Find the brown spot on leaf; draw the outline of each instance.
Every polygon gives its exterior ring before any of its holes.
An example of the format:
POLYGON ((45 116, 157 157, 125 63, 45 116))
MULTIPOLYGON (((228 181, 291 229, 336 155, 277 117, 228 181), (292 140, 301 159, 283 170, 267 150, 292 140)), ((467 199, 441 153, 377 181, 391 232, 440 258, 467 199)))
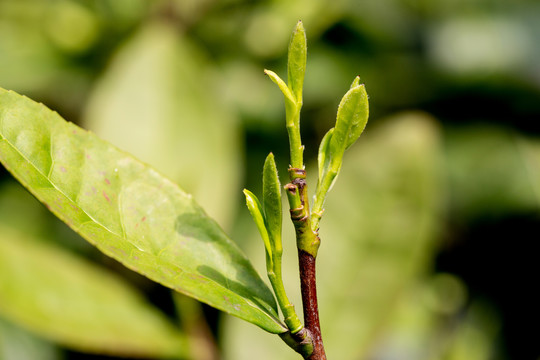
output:
POLYGON ((107 195, 105 191, 103 191, 103 193, 102 193, 104 198, 105 198, 107 202, 110 202, 110 199, 107 195))

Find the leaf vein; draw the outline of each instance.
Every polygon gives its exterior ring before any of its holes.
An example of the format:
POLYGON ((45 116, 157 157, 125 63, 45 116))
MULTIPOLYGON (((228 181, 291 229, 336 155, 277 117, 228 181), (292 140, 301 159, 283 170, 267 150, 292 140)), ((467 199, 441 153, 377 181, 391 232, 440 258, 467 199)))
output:
MULTIPOLYGON (((77 203, 75 202, 51 181, 49 177, 42 173, 38 167, 29 159, 10 141, 6 137, 2 136, 8 145, 16 152, 29 164, 34 168, 36 172, 47 180, 48 180, 49 184, 63 196, 71 202, 77 205, 77 203)), ((81 207, 77 206, 80 210, 94 222, 116 236, 120 236, 113 231, 97 220, 93 217, 81 207)))

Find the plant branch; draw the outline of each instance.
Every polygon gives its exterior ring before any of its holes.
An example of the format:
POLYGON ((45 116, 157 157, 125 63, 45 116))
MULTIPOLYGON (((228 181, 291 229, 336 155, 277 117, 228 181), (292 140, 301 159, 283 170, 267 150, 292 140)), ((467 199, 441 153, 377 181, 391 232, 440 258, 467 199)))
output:
POLYGON ((303 329, 303 326, 297 315, 295 311, 294 306, 289 300, 286 294, 282 279, 281 268, 281 256, 274 260, 274 267, 273 271, 269 272, 268 275, 273 289, 284 317, 284 321, 290 331, 293 335, 297 333, 303 329))
MULTIPOLYGON (((318 360, 326 360, 325 352, 320 331, 315 274, 315 261, 320 243, 318 232, 318 222, 322 213, 322 201, 316 203, 316 215, 310 213, 307 191, 306 173, 303 161, 303 153, 304 147, 301 142, 300 125, 300 113, 302 106, 302 92, 306 65, 307 43, 305 31, 300 20, 294 30, 289 44, 288 59, 288 85, 278 75, 269 70, 264 70, 272 81, 277 84, 285 97, 286 119, 286 126, 289 138, 290 150, 290 163, 289 172, 290 182, 285 187, 290 207, 290 216, 295 228, 296 238, 298 251, 305 327, 297 332, 289 331, 281 336, 286 343, 302 355, 305 359, 318 360)), ((327 136, 328 141, 331 136, 327 136)))
POLYGON ((304 359, 315 360, 327 360, 322 339, 320 327, 317 296, 316 281, 316 258, 310 254, 302 250, 298 250, 301 287, 305 327, 310 332, 313 343, 313 352, 307 357, 304 359))
POLYGON ((320 241, 317 232, 313 231, 311 227, 311 222, 307 195, 306 174, 305 170, 296 168, 290 168, 289 171, 291 182, 285 186, 291 207, 290 212, 295 229, 298 249, 300 278, 305 327, 313 343, 313 351, 308 354, 302 354, 305 359, 316 360, 326 360, 326 357, 322 339, 319 320, 317 295, 316 286, 316 257, 320 241))
POLYGON ((301 142, 300 129, 300 115, 301 103, 297 103, 293 105, 291 104, 286 104, 286 127, 288 134, 289 139, 290 151, 291 166, 294 168, 303 168, 303 153, 304 147, 301 142))
POLYGON ((317 232, 316 232, 311 229, 311 222, 307 190, 306 175, 306 171, 303 169, 291 167, 289 169, 289 174, 291 182, 284 187, 289 192, 288 196, 290 204, 290 209, 291 219, 295 227, 297 244, 297 248, 310 254, 316 258, 320 242, 317 232), (298 205, 297 201, 291 202, 292 199, 297 199, 298 197, 300 201, 300 206, 296 206, 298 205))

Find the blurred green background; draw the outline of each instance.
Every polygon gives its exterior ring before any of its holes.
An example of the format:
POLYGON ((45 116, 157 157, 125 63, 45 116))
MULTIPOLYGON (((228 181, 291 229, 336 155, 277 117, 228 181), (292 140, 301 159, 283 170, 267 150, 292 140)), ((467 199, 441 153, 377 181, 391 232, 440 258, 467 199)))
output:
MULTIPOLYGON (((337 105, 355 76, 359 74, 370 95, 370 121, 359 142, 345 156, 342 173, 329 198, 321 226, 322 244, 318 263, 322 330, 330 359, 408 360, 540 359, 538 324, 540 320, 539 272, 535 242, 539 242, 540 216, 540 7, 539 1, 469 0, 296 0, 155 0, 0 0, 0 85, 44 103, 65 117, 146 161, 190 191, 252 259, 260 273, 264 274, 264 248, 243 204, 243 187, 260 192, 262 163, 268 152, 274 152, 284 183, 288 158, 283 103, 279 90, 262 74, 265 67, 285 76, 288 38, 298 18, 304 22, 308 36, 308 57, 302 126, 308 172, 314 176, 318 142, 334 122, 337 105)), ((197 360, 294 359, 298 358, 275 336, 181 296, 176 296, 107 258, 54 218, 0 167, 0 360, 48 359, 181 358, 197 360)), ((300 305, 292 225, 284 226, 286 286, 298 310, 300 305)))

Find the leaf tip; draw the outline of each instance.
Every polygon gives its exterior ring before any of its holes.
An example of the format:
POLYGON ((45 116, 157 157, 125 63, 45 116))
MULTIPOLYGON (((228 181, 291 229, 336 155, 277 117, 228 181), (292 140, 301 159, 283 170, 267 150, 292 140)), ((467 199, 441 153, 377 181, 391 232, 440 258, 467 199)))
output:
POLYGON ((272 161, 270 162, 275 162, 275 158, 273 152, 270 152, 267 156, 265 160, 265 163, 269 162, 272 161))
POLYGON ((300 18, 297 23, 295 28, 295 32, 305 32, 305 31, 302 20, 300 18))
POLYGON ((255 195, 250 191, 247 189, 243 189, 243 193, 245 196, 246 200, 246 204, 249 209, 251 205, 252 206, 257 203, 257 199, 255 195))
POLYGON ((351 89, 356 88, 354 87, 363 86, 361 85, 360 84, 360 76, 358 76, 360 75, 356 76, 351 85, 350 88, 351 89))

